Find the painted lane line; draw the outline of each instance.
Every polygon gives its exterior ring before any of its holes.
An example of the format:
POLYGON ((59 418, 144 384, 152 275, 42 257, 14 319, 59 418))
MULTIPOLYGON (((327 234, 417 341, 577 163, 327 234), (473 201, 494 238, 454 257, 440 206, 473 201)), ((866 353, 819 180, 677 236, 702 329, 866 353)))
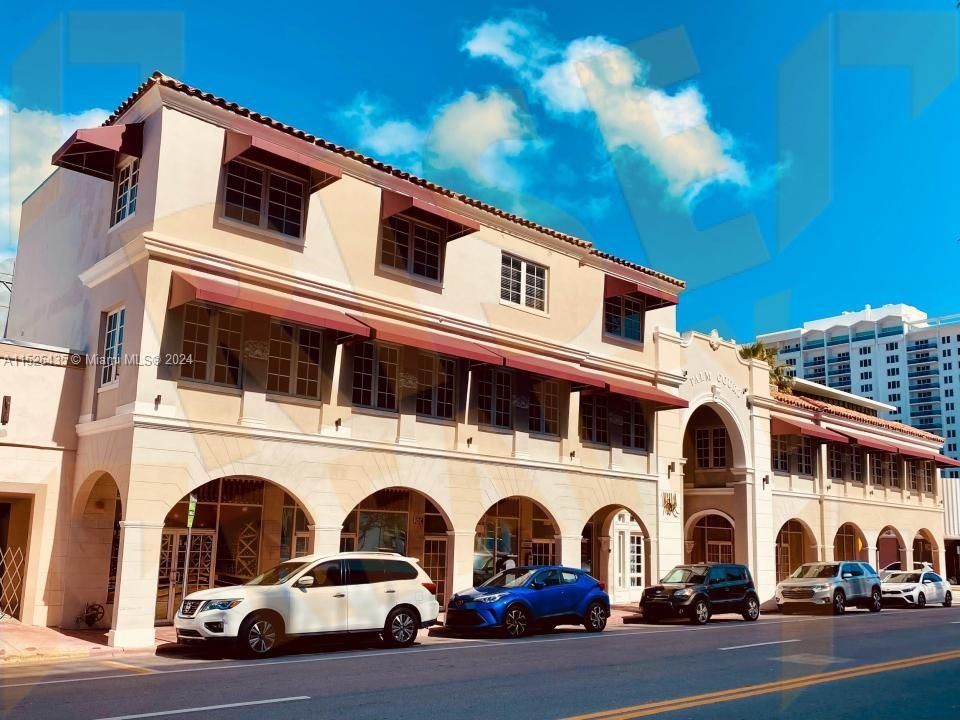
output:
POLYGON ((130 664, 118 661, 104 660, 102 664, 113 668, 127 671, 127 672, 143 674, 150 674, 156 671, 147 667, 130 664))
POLYGON ((149 718, 194 713, 253 706, 309 700, 309 696, 292 696, 288 697, 233 703, 199 707, 187 708, 117 716, 105 718, 99 720, 134 720, 142 718, 149 718))
MULTIPOLYGON (((717 624, 700 627, 681 627, 644 630, 621 630, 616 632, 592 633, 537 639, 487 641, 477 644, 426 646, 404 650, 374 651, 357 650, 342 654, 246 662, 227 665, 204 662, 196 666, 166 670, 157 669, 151 674, 138 674, 130 673, 75 677, 27 682, 0 684, 0 690, 15 688, 134 678, 156 677, 169 674, 215 671, 219 672, 258 668, 266 666, 354 660, 385 656, 457 651, 462 650, 478 650, 507 645, 520 645, 559 642, 600 640, 616 638, 630 638, 647 635, 691 632, 700 633, 729 630, 748 632, 755 628, 767 628, 773 626, 818 622, 849 622, 858 618, 874 618, 873 614, 864 613, 860 615, 847 614, 841 618, 832 616, 763 621, 746 625, 741 623, 717 624)), ((926 614, 911 613, 916 617, 925 617, 926 614)))
POLYGON ((719 650, 724 651, 736 650, 750 648, 791 643, 801 642, 801 639, 787 639, 789 640, 772 641, 725 647, 718 648, 719 650))

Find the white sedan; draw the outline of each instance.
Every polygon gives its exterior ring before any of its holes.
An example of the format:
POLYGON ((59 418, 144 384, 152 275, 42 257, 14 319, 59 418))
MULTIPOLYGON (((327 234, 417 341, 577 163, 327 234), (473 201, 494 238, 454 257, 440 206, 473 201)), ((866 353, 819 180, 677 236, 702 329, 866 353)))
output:
POLYGON ((894 604, 922 608, 931 603, 937 603, 947 607, 952 606, 952 596, 950 584, 933 571, 929 570, 892 573, 882 581, 882 597, 885 604, 894 604))

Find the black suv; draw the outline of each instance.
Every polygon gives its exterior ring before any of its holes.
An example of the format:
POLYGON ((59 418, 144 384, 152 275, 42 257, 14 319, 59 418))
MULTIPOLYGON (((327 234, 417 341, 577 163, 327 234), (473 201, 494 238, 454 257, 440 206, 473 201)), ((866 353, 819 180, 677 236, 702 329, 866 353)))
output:
POLYGON ((714 613, 740 613, 746 621, 756 621, 760 614, 760 604, 750 572, 746 566, 737 564, 692 564, 676 566, 661 580, 661 584, 645 589, 640 605, 645 622, 655 622, 665 618, 687 618, 692 624, 704 625, 714 613))

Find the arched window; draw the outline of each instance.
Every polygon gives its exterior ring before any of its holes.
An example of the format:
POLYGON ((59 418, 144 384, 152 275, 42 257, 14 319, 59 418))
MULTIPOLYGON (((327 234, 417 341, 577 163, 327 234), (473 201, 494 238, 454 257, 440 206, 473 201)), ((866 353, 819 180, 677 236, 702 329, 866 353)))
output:
POLYGON ((728 563, 734 561, 734 529, 730 522, 721 515, 709 514, 700 518, 694 527, 692 539, 693 545, 690 555, 690 562, 707 562, 728 563))

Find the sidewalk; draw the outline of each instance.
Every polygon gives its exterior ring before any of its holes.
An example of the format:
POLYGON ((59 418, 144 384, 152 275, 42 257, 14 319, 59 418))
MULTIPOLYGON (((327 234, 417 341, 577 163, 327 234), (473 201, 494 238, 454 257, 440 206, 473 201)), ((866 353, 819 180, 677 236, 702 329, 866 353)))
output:
MULTIPOLYGON (((107 659, 126 654, 151 654, 155 651, 149 648, 133 651, 110 647, 107 643, 107 630, 65 630, 24 625, 13 619, 7 618, 0 621, 0 667, 6 664, 39 663, 81 658, 107 659)), ((172 628, 157 628, 156 646, 175 641, 172 628)))

